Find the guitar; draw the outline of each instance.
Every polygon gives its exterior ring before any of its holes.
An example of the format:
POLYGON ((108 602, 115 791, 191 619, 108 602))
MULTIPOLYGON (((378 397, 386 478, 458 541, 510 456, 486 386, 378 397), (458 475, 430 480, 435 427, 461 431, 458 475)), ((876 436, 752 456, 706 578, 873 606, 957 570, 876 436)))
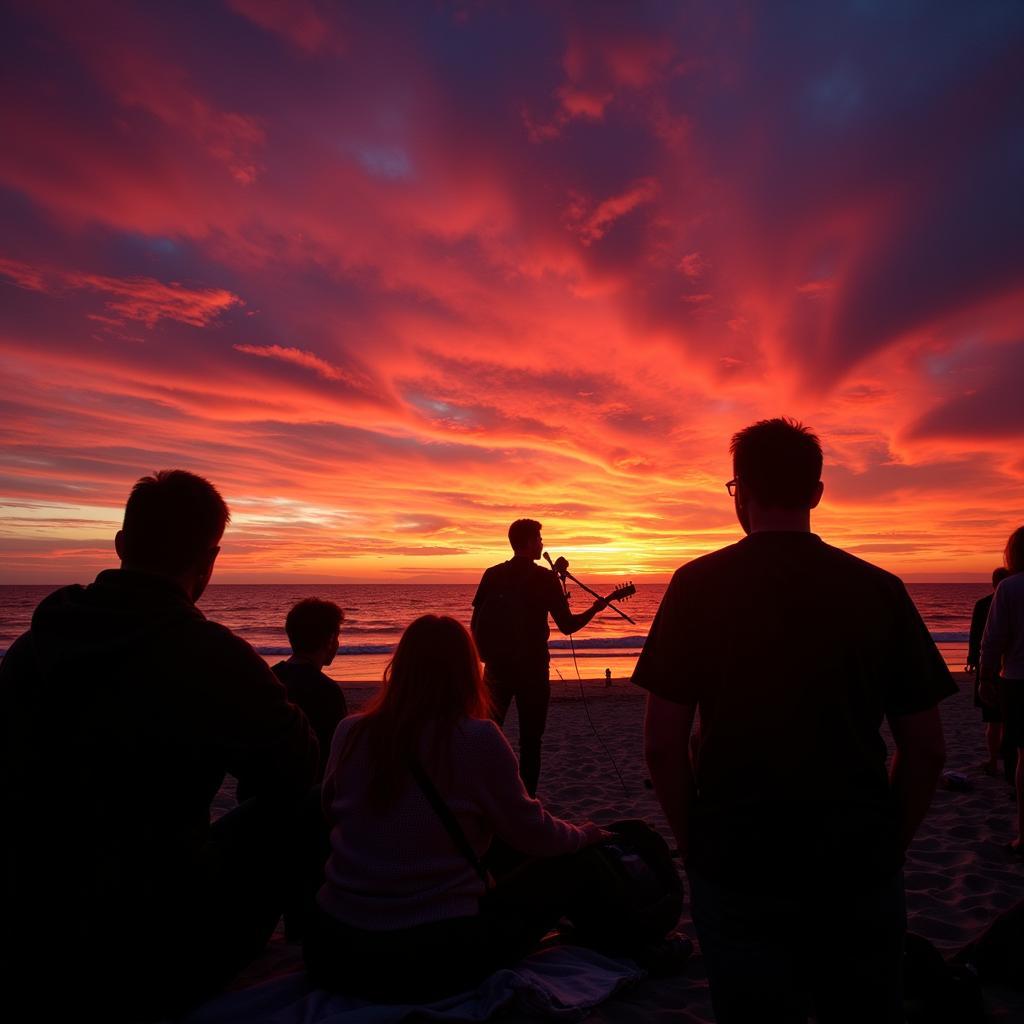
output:
POLYGON ((609 603, 628 599, 636 594, 636 588, 632 581, 614 589, 604 600, 609 603))

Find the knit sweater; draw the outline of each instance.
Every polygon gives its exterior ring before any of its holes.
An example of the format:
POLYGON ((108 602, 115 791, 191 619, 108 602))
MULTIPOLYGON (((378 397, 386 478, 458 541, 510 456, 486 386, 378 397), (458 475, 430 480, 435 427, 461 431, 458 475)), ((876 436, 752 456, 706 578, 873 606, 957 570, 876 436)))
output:
MULTIPOLYGON (((382 810, 369 802, 370 769, 366 738, 361 738, 350 756, 340 763, 340 754, 354 725, 365 717, 357 714, 341 721, 334 737, 323 786, 323 805, 330 828, 331 853, 326 866, 326 882, 317 895, 321 908, 346 924, 368 930, 393 930, 439 920, 477 914, 484 884, 455 844, 411 775, 392 804, 382 810)), ((539 801, 529 796, 519 776, 516 758, 500 729, 489 720, 466 719, 455 731, 446 764, 426 766, 438 791, 453 812, 477 856, 483 856, 495 835, 528 856, 554 856, 573 852, 585 844, 587 832, 548 813, 539 801)))

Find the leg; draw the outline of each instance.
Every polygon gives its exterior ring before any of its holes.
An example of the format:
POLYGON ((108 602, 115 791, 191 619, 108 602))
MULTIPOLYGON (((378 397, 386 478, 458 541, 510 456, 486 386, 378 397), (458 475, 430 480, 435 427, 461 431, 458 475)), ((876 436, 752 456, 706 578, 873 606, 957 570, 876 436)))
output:
POLYGON ((545 729, 550 697, 550 686, 546 664, 542 669, 533 669, 522 677, 517 694, 517 704, 519 716, 520 746, 520 773, 531 797, 536 795, 540 775, 542 740, 545 729))
POLYGON ((988 765, 993 774, 995 773, 1002 743, 1002 724, 999 722, 990 721, 986 723, 986 745, 989 758, 988 765))
POLYGON ((737 892, 690 871, 691 909, 707 971, 715 1019, 721 1024, 806 1024, 809 1003, 806 981, 800 974, 797 953, 801 921, 797 903, 785 897, 761 892, 737 892))
POLYGON ((515 675, 506 669, 502 670, 486 664, 484 674, 484 679, 490 694, 492 705, 491 717, 499 726, 503 726, 505 718, 515 693, 515 675))
POLYGON ((828 891, 811 891, 807 903, 809 914, 804 934, 806 959, 812 981, 812 997, 819 1024, 858 1024, 868 1020, 882 1024, 900 1024, 904 1021, 902 965, 906 915, 902 871, 869 890, 857 890, 841 895, 833 884, 828 891))
POLYGON ((1016 753, 1017 757, 1015 775, 1017 812, 1017 833, 1016 846, 1018 852, 1024 850, 1024 749, 1018 747, 1016 753))

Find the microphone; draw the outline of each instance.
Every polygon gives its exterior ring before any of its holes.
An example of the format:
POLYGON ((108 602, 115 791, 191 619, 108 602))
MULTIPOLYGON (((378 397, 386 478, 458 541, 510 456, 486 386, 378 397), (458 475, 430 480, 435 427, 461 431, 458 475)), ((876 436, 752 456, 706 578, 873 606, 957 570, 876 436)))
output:
POLYGON ((561 556, 553 562, 548 551, 544 551, 543 556, 549 564, 554 572, 563 577, 570 566, 568 560, 561 556))

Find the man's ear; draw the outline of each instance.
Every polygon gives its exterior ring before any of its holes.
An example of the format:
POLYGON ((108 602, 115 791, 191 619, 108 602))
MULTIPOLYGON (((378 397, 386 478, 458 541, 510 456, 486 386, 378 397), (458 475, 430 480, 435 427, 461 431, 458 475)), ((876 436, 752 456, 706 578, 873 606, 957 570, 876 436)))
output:
POLYGON ((822 481, 819 481, 816 485, 815 489, 812 495, 812 501, 811 499, 810 509, 816 508, 820 502, 824 491, 824 485, 822 481))
POLYGON ((118 530, 114 539, 114 546, 116 554, 121 561, 124 561, 124 537, 123 530, 118 530))

